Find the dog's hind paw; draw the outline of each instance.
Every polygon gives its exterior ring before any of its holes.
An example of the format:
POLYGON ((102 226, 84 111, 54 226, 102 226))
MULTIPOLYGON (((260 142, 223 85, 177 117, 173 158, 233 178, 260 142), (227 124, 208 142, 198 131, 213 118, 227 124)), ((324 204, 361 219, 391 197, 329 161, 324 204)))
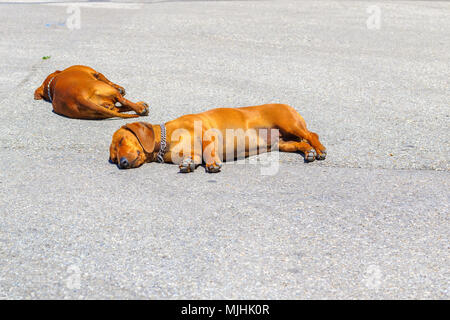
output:
POLYGON ((313 149, 310 150, 305 152, 304 155, 305 162, 311 162, 315 160, 317 156, 317 154, 315 150, 313 149))
POLYGON ((195 169, 195 164, 191 157, 186 157, 188 158, 184 158, 182 162, 181 162, 179 166, 181 174, 182 173, 186 173, 193 172, 195 169))
POLYGON ((321 151, 321 153, 316 155, 316 159, 319 160, 323 160, 325 159, 327 154, 326 150, 322 150, 324 151, 321 151))
POLYGON ((149 108, 148 104, 142 101, 143 102, 139 102, 137 103, 143 106, 142 111, 141 110, 138 114, 141 116, 147 116, 149 113, 149 108))
POLYGON ((220 171, 223 164, 214 162, 215 163, 207 164, 206 165, 206 171, 209 173, 216 173, 220 171))

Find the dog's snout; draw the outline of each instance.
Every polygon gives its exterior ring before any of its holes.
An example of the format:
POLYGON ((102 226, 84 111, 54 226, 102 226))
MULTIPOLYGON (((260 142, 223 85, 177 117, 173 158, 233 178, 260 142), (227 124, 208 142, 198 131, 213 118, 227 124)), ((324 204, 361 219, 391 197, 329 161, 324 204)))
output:
POLYGON ((121 157, 123 158, 120 158, 120 167, 123 168, 129 168, 129 164, 130 165, 128 161, 125 157, 121 157))

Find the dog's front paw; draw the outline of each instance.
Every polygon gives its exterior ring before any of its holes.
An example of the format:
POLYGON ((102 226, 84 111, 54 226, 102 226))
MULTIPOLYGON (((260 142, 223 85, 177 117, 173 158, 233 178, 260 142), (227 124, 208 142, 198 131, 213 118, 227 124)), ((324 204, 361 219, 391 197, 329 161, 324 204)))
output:
POLYGON ((315 160, 317 155, 316 151, 313 149, 310 150, 305 152, 304 154, 304 158, 305 162, 311 162, 315 160))
POLYGON ((216 173, 220 171, 223 164, 214 162, 212 163, 206 164, 206 171, 209 173, 216 173))
POLYGON ((327 153, 325 149, 323 150, 319 153, 316 155, 316 159, 319 160, 324 160, 326 157, 327 153))
POLYGON ((147 103, 143 102, 138 102, 137 104, 141 105, 142 107, 142 109, 137 113, 141 116, 147 116, 149 113, 149 107, 147 103))
POLYGON ((181 174, 182 173, 186 173, 193 172, 195 169, 195 164, 191 157, 187 157, 183 159, 179 166, 181 174))

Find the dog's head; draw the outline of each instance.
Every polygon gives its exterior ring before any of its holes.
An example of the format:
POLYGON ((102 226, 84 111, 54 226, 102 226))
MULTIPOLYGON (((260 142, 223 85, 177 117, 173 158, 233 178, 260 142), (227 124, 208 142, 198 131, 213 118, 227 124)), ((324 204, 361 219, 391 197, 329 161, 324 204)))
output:
POLYGON ((35 100, 39 100, 43 99, 47 101, 50 101, 50 99, 48 95, 48 84, 52 78, 54 78, 57 74, 61 72, 61 71, 58 70, 54 72, 47 76, 43 83, 42 82, 41 86, 36 89, 34 93, 34 98, 35 100))
POLYGON ((114 133, 110 147, 110 161, 117 164, 119 168, 123 169, 134 168, 138 167, 152 158, 155 145, 154 131, 151 124, 142 122, 135 122, 123 126, 114 133))

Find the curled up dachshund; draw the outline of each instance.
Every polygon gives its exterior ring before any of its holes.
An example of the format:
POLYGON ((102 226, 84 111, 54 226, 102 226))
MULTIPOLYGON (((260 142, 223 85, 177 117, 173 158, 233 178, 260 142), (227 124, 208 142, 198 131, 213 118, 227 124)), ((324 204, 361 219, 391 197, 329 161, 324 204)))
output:
POLYGON ((284 104, 268 104, 258 106, 235 108, 219 108, 196 114, 185 115, 164 124, 156 125, 143 122, 130 123, 123 126, 114 133, 110 147, 110 161, 122 169, 136 168, 147 162, 162 162, 178 164, 181 173, 193 172, 200 164, 205 164, 206 171, 212 173, 219 172, 222 166, 222 161, 229 161, 273 150, 276 146, 279 151, 302 153, 306 162, 317 160, 324 160, 326 156, 326 149, 321 143, 317 134, 308 130, 304 118, 293 108, 284 104))
POLYGON ((56 71, 48 75, 40 87, 35 90, 34 97, 37 100, 43 99, 52 103, 53 109, 55 113, 68 117, 78 119, 103 119, 115 117, 126 118, 134 118, 148 115, 149 109, 148 105, 144 102, 140 102, 134 103, 124 98, 125 92, 124 88, 110 81, 102 74, 87 66, 76 65, 68 68, 62 71, 56 71), (127 114, 123 112, 133 111, 137 114, 127 114))

